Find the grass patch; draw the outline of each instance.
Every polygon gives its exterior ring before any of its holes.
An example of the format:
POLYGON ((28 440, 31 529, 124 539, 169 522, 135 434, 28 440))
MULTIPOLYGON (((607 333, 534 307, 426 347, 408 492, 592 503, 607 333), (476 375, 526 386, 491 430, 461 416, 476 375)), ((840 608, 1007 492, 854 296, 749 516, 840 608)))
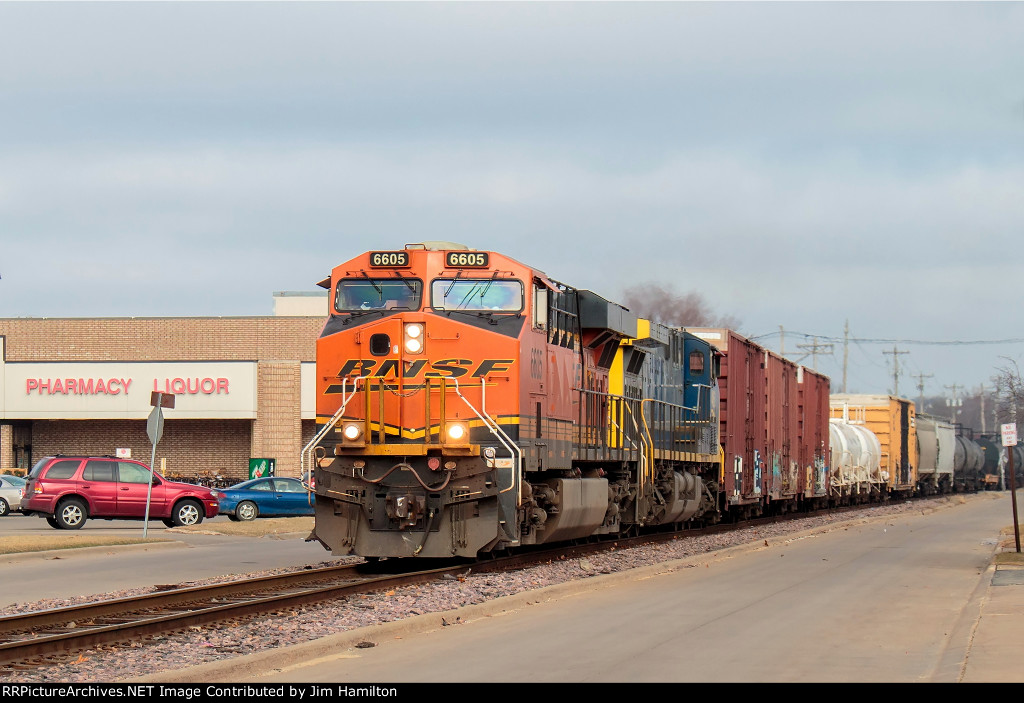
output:
POLYGON ((1017 565, 1024 566, 1024 553, 1018 553, 1015 551, 1011 551, 1007 552, 1002 552, 995 555, 994 563, 997 565, 1017 565))
POLYGON ((164 538, 143 538, 82 535, 49 535, 45 536, 31 535, 16 535, 14 536, 0 536, 0 555, 41 551, 71 549, 87 547, 98 547, 172 541, 164 538))
POLYGON ((313 516, 298 516, 296 517, 260 518, 246 522, 239 522, 219 520, 215 523, 205 522, 198 525, 177 527, 167 530, 167 534, 182 533, 214 534, 257 537, 296 533, 300 533, 304 536, 309 534, 313 530, 314 520, 313 516))

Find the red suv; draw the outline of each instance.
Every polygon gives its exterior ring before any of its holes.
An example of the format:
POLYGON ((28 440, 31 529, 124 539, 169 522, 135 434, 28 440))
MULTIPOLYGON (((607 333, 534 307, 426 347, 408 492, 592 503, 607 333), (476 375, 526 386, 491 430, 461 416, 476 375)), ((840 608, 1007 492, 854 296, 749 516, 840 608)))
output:
POLYGON ((62 529, 80 529, 88 518, 123 519, 145 519, 149 480, 152 476, 149 513, 150 519, 161 519, 168 527, 200 524, 205 517, 211 518, 218 514, 218 492, 205 487, 167 480, 140 462, 110 457, 72 456, 45 457, 37 462, 31 471, 24 489, 21 512, 27 515, 34 514, 44 517, 51 526, 62 529))

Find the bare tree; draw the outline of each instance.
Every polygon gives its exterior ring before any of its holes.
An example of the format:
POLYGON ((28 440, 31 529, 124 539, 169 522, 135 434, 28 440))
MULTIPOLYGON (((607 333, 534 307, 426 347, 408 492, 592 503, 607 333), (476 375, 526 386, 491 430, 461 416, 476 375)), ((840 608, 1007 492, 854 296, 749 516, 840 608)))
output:
POLYGON ((1024 417, 1021 413, 1024 408, 1024 384, 1017 361, 1008 357, 1002 357, 1006 363, 996 368, 996 374, 991 378, 995 388, 994 394, 997 418, 1000 423, 1017 422, 1017 417, 1024 417))
POLYGON ((624 303, 640 316, 669 326, 718 327, 737 329, 740 321, 731 315, 716 315, 703 295, 695 291, 679 294, 669 285, 650 283, 630 287, 624 290, 624 303))

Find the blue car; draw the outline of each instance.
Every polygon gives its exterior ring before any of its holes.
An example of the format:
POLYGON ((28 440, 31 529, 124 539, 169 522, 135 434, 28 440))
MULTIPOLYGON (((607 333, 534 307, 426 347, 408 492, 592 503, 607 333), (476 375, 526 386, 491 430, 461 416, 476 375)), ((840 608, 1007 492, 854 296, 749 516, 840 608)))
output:
POLYGON ((232 521, 250 521, 258 517, 308 515, 314 515, 313 501, 302 482, 294 478, 265 477, 245 481, 224 489, 218 489, 220 512, 228 515, 232 521))

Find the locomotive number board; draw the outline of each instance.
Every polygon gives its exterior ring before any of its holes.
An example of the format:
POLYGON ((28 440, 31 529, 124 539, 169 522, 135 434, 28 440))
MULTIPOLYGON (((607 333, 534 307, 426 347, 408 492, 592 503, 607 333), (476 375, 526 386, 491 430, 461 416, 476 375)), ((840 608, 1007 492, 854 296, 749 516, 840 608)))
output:
POLYGON ((489 264, 489 254, 485 252, 473 252, 452 251, 446 252, 445 259, 445 268, 486 268, 489 264))
POLYGON ((370 267, 386 267, 390 268, 403 267, 408 267, 410 264, 408 252, 403 251, 378 251, 370 253, 369 258, 370 267))

